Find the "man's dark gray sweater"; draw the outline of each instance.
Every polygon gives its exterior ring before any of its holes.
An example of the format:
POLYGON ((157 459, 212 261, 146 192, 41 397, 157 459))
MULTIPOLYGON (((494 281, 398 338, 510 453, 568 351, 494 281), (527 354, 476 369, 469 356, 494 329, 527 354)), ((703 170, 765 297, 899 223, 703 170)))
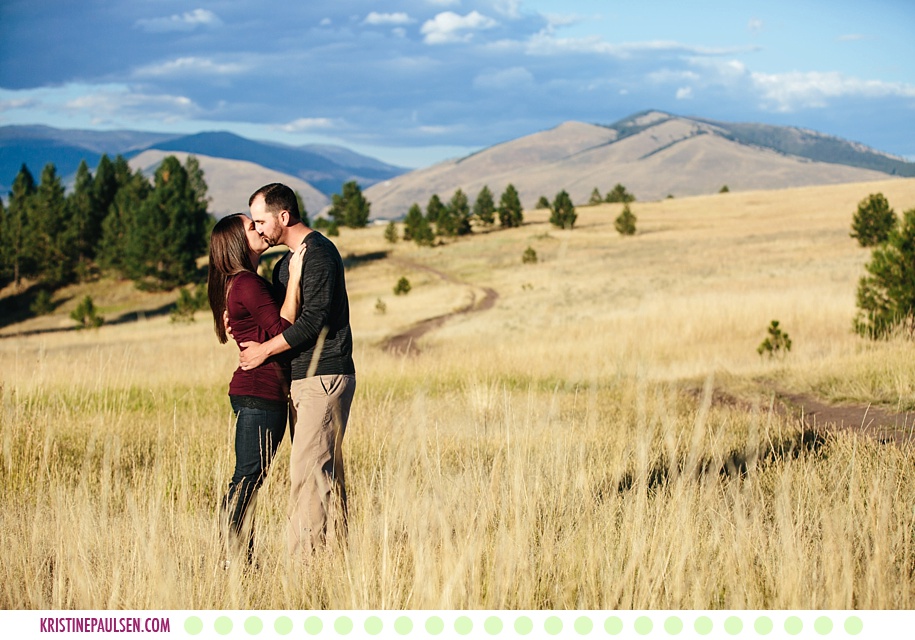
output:
MULTIPOLYGON (((343 262, 335 245, 320 233, 312 230, 303 241, 306 245, 301 282, 301 310, 295 323, 283 332, 283 336, 292 349, 292 380, 306 378, 312 362, 322 329, 326 327, 327 331, 313 375, 356 374, 352 354, 353 344, 349 316, 349 307, 345 283, 343 262)), ((286 253, 274 267, 273 283, 283 298, 289 278, 289 260, 291 253, 286 253)))

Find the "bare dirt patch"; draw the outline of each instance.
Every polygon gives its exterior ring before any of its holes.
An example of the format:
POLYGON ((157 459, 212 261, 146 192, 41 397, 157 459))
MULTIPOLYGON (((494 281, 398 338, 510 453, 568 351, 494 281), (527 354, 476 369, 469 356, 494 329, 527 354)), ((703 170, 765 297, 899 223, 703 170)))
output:
POLYGON ((499 296, 497 291, 488 287, 475 287, 448 274, 429 266, 393 257, 392 261, 409 268, 430 273, 447 282, 470 287, 470 302, 462 307, 451 312, 420 321, 400 332, 385 339, 381 345, 382 349, 391 353, 406 355, 418 355, 420 351, 417 345, 418 340, 427 333, 441 326, 450 319, 465 314, 489 310, 494 306, 499 296), (482 289, 483 295, 479 296, 474 289, 482 289))

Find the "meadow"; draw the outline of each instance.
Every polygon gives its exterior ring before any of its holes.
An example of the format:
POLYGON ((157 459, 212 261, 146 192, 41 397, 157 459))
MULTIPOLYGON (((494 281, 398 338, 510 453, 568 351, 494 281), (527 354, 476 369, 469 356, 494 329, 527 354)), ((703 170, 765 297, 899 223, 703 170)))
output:
POLYGON ((14 609, 915 609, 915 457, 907 444, 886 444, 850 429, 811 433, 797 411, 778 410, 779 391, 831 402, 869 404, 902 413, 915 410, 915 345, 904 336, 873 343, 852 333, 856 285, 870 254, 848 235, 857 201, 880 190, 898 212, 915 207, 915 179, 873 183, 725 194, 633 204, 639 233, 622 238, 612 226, 621 205, 580 206, 573 231, 550 227, 547 211, 527 211, 520 229, 484 231, 434 248, 385 243, 382 227, 343 231, 335 241, 346 259, 359 385, 344 445, 351 505, 348 544, 302 563, 286 557, 285 534, 289 442, 284 441, 256 506, 256 568, 223 568, 216 507, 232 472, 233 421, 225 390, 238 359, 235 346, 217 344, 207 312, 185 325, 154 314, 96 330, 14 334, 73 325, 66 314, 86 291, 109 316, 133 305, 162 305, 105 280, 66 292, 56 314, 0 330, 0 480, 7 496, 0 518, 0 608, 14 609), (493 308, 459 314, 417 340, 414 356, 386 352, 383 341, 417 322, 479 303, 487 287, 499 294, 493 308), (794 347, 780 358, 761 357, 756 350, 774 318, 790 336, 794 347), (402 275, 413 284, 408 296, 395 296, 391 290, 402 275), (536 250, 537 264, 521 264, 526 247, 536 250))

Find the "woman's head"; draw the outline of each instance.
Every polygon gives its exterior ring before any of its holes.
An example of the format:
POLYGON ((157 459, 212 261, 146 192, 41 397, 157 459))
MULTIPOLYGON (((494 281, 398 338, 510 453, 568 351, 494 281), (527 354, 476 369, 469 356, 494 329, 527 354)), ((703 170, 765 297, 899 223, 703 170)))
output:
POLYGON ((216 223, 211 234, 209 260, 210 270, 215 269, 226 276, 234 275, 243 270, 254 271, 254 266, 251 254, 258 256, 264 252, 268 246, 267 242, 257 234, 252 221, 244 214, 238 213, 224 217, 216 223))
POLYGON ((208 276, 208 297, 214 317, 215 329, 221 344, 227 341, 222 315, 225 310, 229 278, 243 271, 255 272, 255 261, 270 245, 254 230, 253 222, 244 214, 239 213, 227 216, 218 221, 211 234, 210 242, 208 276))

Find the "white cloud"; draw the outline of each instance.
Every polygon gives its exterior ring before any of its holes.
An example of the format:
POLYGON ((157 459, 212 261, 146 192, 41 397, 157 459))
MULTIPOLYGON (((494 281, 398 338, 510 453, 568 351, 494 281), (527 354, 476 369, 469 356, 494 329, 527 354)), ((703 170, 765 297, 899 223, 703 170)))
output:
POLYGON ((763 30, 764 26, 764 22, 760 19, 755 17, 750 19, 748 23, 747 28, 750 32, 757 33, 763 30))
POLYGON ((896 82, 887 82, 876 80, 867 80, 846 76, 838 72, 793 72, 781 74, 768 74, 756 72, 749 74, 753 84, 760 93, 767 107, 783 112, 789 112, 799 108, 822 108, 828 106, 828 99, 846 97, 874 98, 897 97, 915 98, 915 85, 896 82))
POLYGON ((461 4, 461 0, 426 0, 428 4, 445 7, 450 6, 458 6, 461 4))
POLYGON ((722 48, 687 45, 674 41, 647 41, 624 43, 609 43, 598 35, 576 38, 557 38, 547 29, 531 36, 525 46, 527 53, 533 55, 555 55, 567 53, 589 53, 609 55, 622 59, 627 59, 638 55, 660 53, 670 53, 691 56, 708 56, 715 57, 758 50, 757 46, 722 48))
POLYGON ((506 69, 484 72, 476 76, 473 81, 474 88, 488 90, 499 90, 507 88, 530 87, 534 82, 534 76, 529 70, 523 67, 513 67, 506 69))
POLYGON ((38 101, 31 98, 23 98, 21 99, 0 100, 0 112, 1 112, 19 109, 28 109, 38 105, 38 101))
POLYGON ((650 73, 645 77, 648 81, 654 84, 662 84, 686 82, 695 82, 700 80, 700 76, 696 72, 687 70, 673 70, 665 68, 650 73))
POLYGON ((171 16, 136 20, 136 26, 149 32, 163 32, 190 31, 200 26, 218 26, 222 24, 218 16, 211 11, 203 9, 197 9, 179 15, 175 14, 171 16))
POLYGON ((499 13, 511 18, 518 18, 521 14, 520 12, 521 0, 495 0, 493 7, 499 13))
POLYGON ((362 24, 373 25, 373 26, 382 25, 402 25, 411 24, 416 21, 407 14, 402 12, 392 13, 379 13, 373 11, 367 15, 362 24))
POLYGON ((288 133, 296 133, 318 129, 327 129, 335 127, 334 120, 327 118, 300 118, 283 125, 278 126, 277 129, 288 133))
POLYGON ((421 31, 425 37, 424 41, 428 44, 441 44, 468 41, 472 39, 474 31, 488 29, 498 25, 496 21, 475 11, 463 16, 449 11, 437 14, 434 19, 428 21, 423 24, 421 31))
POLYGON ((676 95, 676 100, 684 100, 689 99, 693 97, 693 91, 692 87, 682 87, 677 90, 676 95))
POLYGON ((188 97, 163 94, 157 95, 134 92, 127 89, 104 89, 66 101, 63 105, 63 111, 81 114, 91 114, 92 125, 105 125, 127 121, 148 120, 156 120, 167 123, 180 121, 197 116, 202 112, 197 105, 188 97))
POLYGON ((210 59, 195 57, 183 57, 161 63, 144 66, 135 70, 134 75, 142 78, 174 76, 186 76, 203 75, 207 76, 222 75, 235 75, 246 72, 250 69, 249 65, 234 63, 217 63, 210 59))

